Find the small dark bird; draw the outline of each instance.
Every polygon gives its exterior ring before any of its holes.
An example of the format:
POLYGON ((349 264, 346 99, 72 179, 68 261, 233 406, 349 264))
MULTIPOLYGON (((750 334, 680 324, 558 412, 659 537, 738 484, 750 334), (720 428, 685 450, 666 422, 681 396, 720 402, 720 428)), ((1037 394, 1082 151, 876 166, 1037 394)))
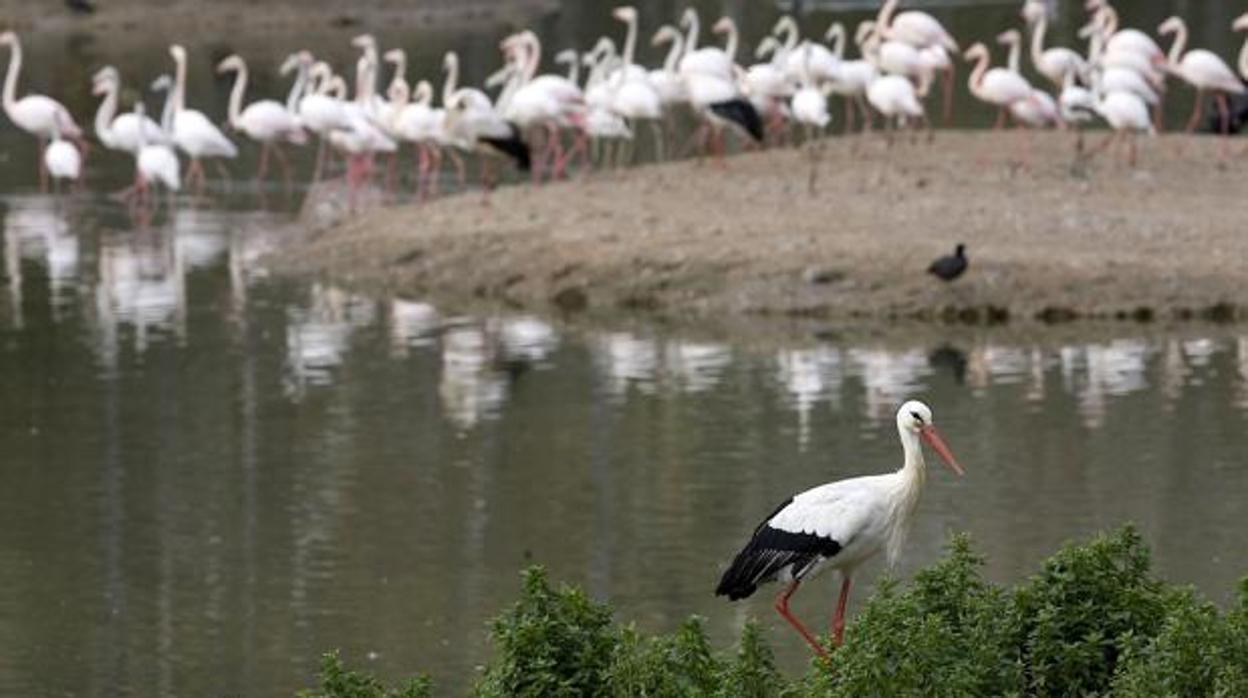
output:
POLYGON ((961 276, 967 269, 969 262, 965 252, 965 244, 959 243, 956 247, 954 254, 940 257, 929 266, 927 271, 944 281, 950 282, 961 276))
POLYGON ((65 4, 67 8, 74 12, 84 14, 91 14, 95 12, 95 7, 87 0, 65 0, 65 4))

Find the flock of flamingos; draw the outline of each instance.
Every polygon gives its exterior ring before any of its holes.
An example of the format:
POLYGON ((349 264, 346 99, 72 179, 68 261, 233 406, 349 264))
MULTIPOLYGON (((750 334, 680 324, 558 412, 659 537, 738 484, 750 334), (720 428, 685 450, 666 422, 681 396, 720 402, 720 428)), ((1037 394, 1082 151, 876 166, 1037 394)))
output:
MULTIPOLYGON (((571 165, 591 166, 591 151, 610 146, 617 156, 639 127, 649 125, 661 156, 679 110, 692 114, 699 124, 688 145, 722 155, 726 132, 733 132, 748 146, 781 139, 795 125, 814 138, 830 124, 829 98, 843 99, 846 132, 881 117, 886 127, 929 127, 928 90, 939 81, 946 120, 958 58, 972 64, 968 84, 972 96, 999 110, 998 127, 1010 120, 1025 128, 1073 128, 1100 118, 1112 131, 1098 151, 1122 139, 1132 165, 1136 155, 1135 134, 1157 132, 1167 77, 1176 77, 1197 91, 1188 131, 1198 124, 1205 93, 1214 96, 1224 135, 1229 127, 1228 96, 1243 94, 1248 73, 1248 42, 1240 53, 1236 72, 1216 53, 1188 46, 1184 20, 1172 16, 1156 29, 1161 37, 1173 36, 1167 53, 1146 31, 1120 27, 1118 14, 1108 0, 1087 0, 1088 21, 1078 35, 1088 41, 1087 55, 1068 47, 1045 47, 1048 5, 1042 0, 1024 1, 1021 17, 1030 33, 1029 58, 1042 84, 1034 84, 1021 73, 1023 35, 1011 28, 995 38, 1009 49, 1007 63, 993 66, 989 46, 978 42, 965 49, 931 14, 898 10, 898 0, 886 0, 875 19, 861 22, 853 33, 861 58, 846 58, 847 30, 837 21, 821 39, 801 39, 796 21, 785 15, 758 45, 754 65, 738 65, 738 31, 731 18, 720 18, 710 31, 725 38, 721 46, 699 45, 699 15, 690 8, 680 17, 680 28, 665 24, 652 35, 652 46, 669 46, 662 66, 650 70, 634 62, 640 20, 634 7, 617 7, 612 15, 626 25, 622 51, 606 36, 584 55, 567 49, 554 57, 568 72, 539 74, 543 47, 533 31, 521 31, 501 41, 504 65, 483 87, 498 90, 493 98, 477 87, 460 86, 457 55, 446 53, 440 108, 429 80, 408 84, 403 49, 381 52, 368 34, 352 40, 361 53, 355 66, 353 95, 345 77, 304 50, 288 57, 281 72, 295 76, 286 100, 262 99, 245 103, 249 69, 240 55, 223 59, 216 71, 235 74, 225 125, 260 145, 257 181, 264 179, 273 158, 289 184, 292 175, 283 147, 305 145, 313 134, 320 143, 313 181, 320 181, 332 152, 346 161, 343 180, 353 193, 379 175, 391 186, 398 152, 405 143, 415 149, 415 187, 420 198, 435 194, 444 158, 453 163, 461 186, 466 179, 463 154, 479 155, 481 180, 487 192, 497 178, 498 163, 509 161, 536 181, 565 176, 571 165), (383 96, 378 85, 384 61, 394 66, 383 96), (384 171, 373 164, 379 155, 390 159, 384 171)), ((118 115, 121 76, 113 66, 95 73, 92 92, 102 98, 94 122, 95 137, 107 149, 129 153, 135 161, 135 183, 123 195, 133 203, 152 205, 151 189, 205 188, 204 162, 236 158, 238 147, 209 116, 186 105, 186 49, 170 46, 175 76, 158 78, 151 88, 167 92, 162 113, 148 117, 141 101, 118 115), (190 161, 183 171, 179 154, 190 161)), ((41 94, 16 95, 23 54, 16 33, 4 32, 0 42, 12 51, 2 95, 8 120, 40 140, 39 183, 80 181, 87 144, 79 123, 62 103, 41 94)), ((1231 30, 1248 31, 1248 12, 1234 21, 1231 30)))

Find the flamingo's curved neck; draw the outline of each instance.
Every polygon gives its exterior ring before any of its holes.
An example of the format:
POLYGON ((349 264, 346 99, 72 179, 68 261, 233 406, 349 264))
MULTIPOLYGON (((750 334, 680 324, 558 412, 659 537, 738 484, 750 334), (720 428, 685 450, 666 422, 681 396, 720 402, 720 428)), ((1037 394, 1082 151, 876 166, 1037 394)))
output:
POLYGON ((980 86, 982 79, 988 68, 989 57, 986 50, 978 55, 976 63, 970 74, 968 81, 968 89, 977 96, 981 94, 980 90, 980 86))
POLYGON ((526 37, 525 45, 528 47, 528 59, 524 73, 525 82, 531 81, 535 76, 541 60, 541 46, 540 41, 535 34, 530 33, 526 37))
POLYGON ((1238 69, 1241 75, 1248 75, 1248 38, 1246 38, 1238 56, 1238 69))
POLYGON ((414 98, 412 101, 417 104, 428 107, 432 101, 432 86, 427 80, 421 80, 416 87, 414 98))
POLYGON ((443 84, 442 97, 443 104, 446 105, 450 101, 457 87, 459 69, 458 58, 456 53, 452 51, 446 54, 444 60, 444 64, 446 68, 446 76, 443 84))
POLYGON ((1007 63, 1008 69, 1012 72, 1017 73, 1021 73, 1021 49, 1019 40, 1016 36, 1007 41, 1009 48, 1007 63))
POLYGON ((735 62, 735 57, 737 50, 739 39, 739 33, 735 21, 728 17, 724 50, 730 61, 735 62))
POLYGON ((20 44, 16 38, 11 45, 11 56, 3 88, 3 107, 7 113, 16 105, 16 88, 22 60, 22 54, 20 44))
POLYGON ((248 77, 246 65, 241 63, 237 67, 235 80, 229 100, 227 112, 229 123, 236 129, 240 127, 241 107, 243 94, 245 90, 248 77))
POLYGON ((1117 32, 1119 22, 1118 13, 1111 7, 1105 4, 1100 11, 1102 19, 1102 36, 1107 40, 1117 32))
POLYGON ((371 66, 367 56, 362 56, 357 62, 356 81, 356 101, 362 104, 367 103, 372 97, 374 93, 371 66))
POLYGON ((112 140, 112 132, 111 125, 118 102, 118 85, 110 80, 104 97, 97 110, 94 123, 97 137, 102 143, 109 144, 112 140))
POLYGON ((827 34, 827 38, 830 43, 831 50, 837 59, 843 59, 846 35, 844 26, 839 22, 834 22, 829 29, 827 34))
POLYGON ((1173 67, 1178 65, 1183 55, 1183 50, 1186 44, 1188 31, 1185 23, 1180 20, 1176 23, 1175 36, 1174 40, 1170 48, 1168 59, 1169 64, 1173 67))
POLYGON ((781 21, 782 23, 779 28, 781 32, 785 35, 782 45, 785 53, 790 52, 796 48, 799 40, 799 30, 796 21, 790 16, 786 15, 781 21))
POLYGON ((675 73, 679 59, 682 54, 683 45, 684 41, 682 36, 678 34, 673 34, 671 41, 671 45, 664 61, 664 71, 669 74, 675 73))
POLYGON ((174 101, 174 106, 175 114, 181 112, 185 107, 186 60, 185 55, 178 53, 175 57, 175 79, 172 94, 174 101))
POLYGON ((625 43, 623 53, 623 60, 625 69, 633 64, 637 34, 637 16, 630 16, 627 23, 627 29, 625 43))
POLYGON ((1038 67, 1042 64, 1043 44, 1047 29, 1047 13, 1041 13, 1033 26, 1030 47, 1031 59, 1034 66, 1038 67))
POLYGON ((893 14, 896 9, 898 0, 887 0, 881 7, 876 19, 876 27, 883 37, 889 29, 893 14))
POLYGON ((697 13, 692 11, 687 15, 688 21, 687 33, 685 37, 684 50, 686 55, 696 50, 699 32, 699 26, 700 22, 697 13))
POLYGON ((308 67, 301 61, 298 66, 295 80, 288 95, 287 104, 287 109, 293 114, 298 113, 298 101, 304 92, 308 79, 308 67))

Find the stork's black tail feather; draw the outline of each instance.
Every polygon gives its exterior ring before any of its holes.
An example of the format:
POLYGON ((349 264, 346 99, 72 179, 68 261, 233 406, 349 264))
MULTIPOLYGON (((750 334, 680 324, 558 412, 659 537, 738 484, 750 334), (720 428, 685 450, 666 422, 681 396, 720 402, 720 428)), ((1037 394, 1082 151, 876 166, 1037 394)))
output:
POLYGON ((511 128, 511 135, 507 138, 492 138, 484 137, 480 140, 511 158, 520 172, 528 172, 531 168, 531 155, 528 143, 522 139, 519 129, 513 124, 511 128))
POLYGON ((757 142, 761 143, 764 137, 762 120, 758 112, 749 100, 742 98, 736 98, 730 100, 714 103, 710 105, 711 112, 724 119, 732 122, 740 127, 746 132, 757 142))

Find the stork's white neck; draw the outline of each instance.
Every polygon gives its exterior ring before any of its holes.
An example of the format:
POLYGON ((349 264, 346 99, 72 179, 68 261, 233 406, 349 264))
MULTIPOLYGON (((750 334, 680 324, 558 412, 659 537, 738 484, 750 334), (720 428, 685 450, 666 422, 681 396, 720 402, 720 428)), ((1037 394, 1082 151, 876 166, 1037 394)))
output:
POLYGON ((914 431, 899 424, 899 434, 904 453, 904 464, 896 473, 896 485, 891 503, 891 527, 886 547, 886 552, 891 566, 898 558, 910 527, 910 523, 926 480, 926 466, 919 435, 914 431))

